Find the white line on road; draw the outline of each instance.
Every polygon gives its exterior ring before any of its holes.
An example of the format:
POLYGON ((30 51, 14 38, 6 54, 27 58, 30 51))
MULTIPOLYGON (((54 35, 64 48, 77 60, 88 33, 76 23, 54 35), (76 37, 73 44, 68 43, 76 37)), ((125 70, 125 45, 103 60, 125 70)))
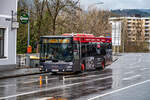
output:
MULTIPOLYGON (((64 77, 64 80, 72 80, 81 79, 85 78, 96 77, 96 75, 89 75, 91 76, 87 76, 83 77, 85 76, 79 77, 67 78, 64 77)), ((99 74, 99 76, 100 76, 100 75, 99 74)))
POLYGON ((132 71, 124 73, 125 75, 129 74, 133 74, 134 72, 135 71, 132 71))
POLYGON ((132 79, 140 77, 142 75, 134 75, 136 76, 126 77, 128 78, 124 78, 121 80, 132 80, 132 79))
POLYGON ((112 76, 108 76, 106 77, 100 78, 87 81, 81 82, 76 83, 72 84, 63 85, 50 88, 47 88, 34 91, 23 93, 18 94, 14 95, 12 95, 4 97, 0 97, 0 100, 5 99, 7 99, 15 97, 27 95, 41 92, 48 91, 56 89, 64 88, 69 87, 76 85, 88 83, 101 80, 112 78, 112 76))
POLYGON ((135 84, 129 86, 116 90, 115 90, 111 92, 106 93, 101 95, 99 95, 95 97, 90 98, 87 100, 94 100, 105 96, 119 92, 133 87, 144 84, 145 83, 146 83, 150 82, 150 80, 146 80, 146 81, 135 84))
POLYGON ((97 75, 91 75, 85 76, 75 77, 69 78, 71 77, 68 78, 64 77, 64 80, 71 80, 82 79, 89 78, 102 76, 107 75, 113 75, 111 74, 101 74, 97 75))

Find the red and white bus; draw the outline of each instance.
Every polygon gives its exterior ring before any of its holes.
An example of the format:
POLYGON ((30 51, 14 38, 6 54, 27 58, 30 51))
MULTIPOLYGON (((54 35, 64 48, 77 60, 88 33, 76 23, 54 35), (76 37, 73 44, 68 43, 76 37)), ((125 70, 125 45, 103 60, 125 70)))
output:
POLYGON ((112 60, 112 47, 111 38, 99 37, 95 37, 94 35, 90 34, 64 34, 60 36, 41 36, 40 39, 40 62, 42 71, 50 72, 54 73, 63 72, 82 72, 92 70, 100 69, 104 69, 105 67, 105 65, 111 64, 112 60))

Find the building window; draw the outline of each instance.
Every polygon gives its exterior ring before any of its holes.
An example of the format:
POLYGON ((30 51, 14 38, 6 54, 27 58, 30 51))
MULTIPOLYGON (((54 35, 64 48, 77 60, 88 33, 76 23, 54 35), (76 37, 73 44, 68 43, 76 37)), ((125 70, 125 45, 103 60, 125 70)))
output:
POLYGON ((132 28, 130 27, 132 26, 128 26, 128 29, 132 28))
POLYGON ((145 41, 148 41, 149 39, 150 38, 145 38, 145 41))
POLYGON ((150 19, 146 19, 145 21, 149 21, 150 19))
POLYGON ((4 56, 4 29, 2 28, 0 28, 0 58, 3 58, 4 56))
POLYGON ((128 36, 131 36, 131 33, 129 33, 128 36))
POLYGON ((148 33, 149 31, 150 30, 145 30, 145 33, 148 33))
POLYGON ((149 34, 145 34, 145 36, 149 36, 149 34))

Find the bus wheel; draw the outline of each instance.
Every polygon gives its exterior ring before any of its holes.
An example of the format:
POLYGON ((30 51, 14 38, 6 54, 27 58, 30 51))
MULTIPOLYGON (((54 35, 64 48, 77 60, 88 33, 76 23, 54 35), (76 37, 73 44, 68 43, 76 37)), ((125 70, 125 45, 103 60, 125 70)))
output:
POLYGON ((81 64, 81 71, 84 72, 85 70, 85 65, 83 64, 81 64))
POLYGON ((102 69, 106 68, 105 67, 105 63, 104 59, 101 63, 102 69))

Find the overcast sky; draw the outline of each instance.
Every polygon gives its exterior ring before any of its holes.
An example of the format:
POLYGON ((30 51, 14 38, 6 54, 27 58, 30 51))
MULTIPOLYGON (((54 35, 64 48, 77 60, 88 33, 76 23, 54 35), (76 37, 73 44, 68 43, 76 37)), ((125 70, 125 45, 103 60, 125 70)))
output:
POLYGON ((113 9, 150 9, 150 0, 80 0, 81 2, 81 6, 86 9, 87 7, 93 5, 94 3, 103 2, 105 3, 103 5, 101 4, 102 5, 98 4, 100 5, 95 5, 96 7, 100 7, 100 9, 110 9, 108 10, 113 9))

